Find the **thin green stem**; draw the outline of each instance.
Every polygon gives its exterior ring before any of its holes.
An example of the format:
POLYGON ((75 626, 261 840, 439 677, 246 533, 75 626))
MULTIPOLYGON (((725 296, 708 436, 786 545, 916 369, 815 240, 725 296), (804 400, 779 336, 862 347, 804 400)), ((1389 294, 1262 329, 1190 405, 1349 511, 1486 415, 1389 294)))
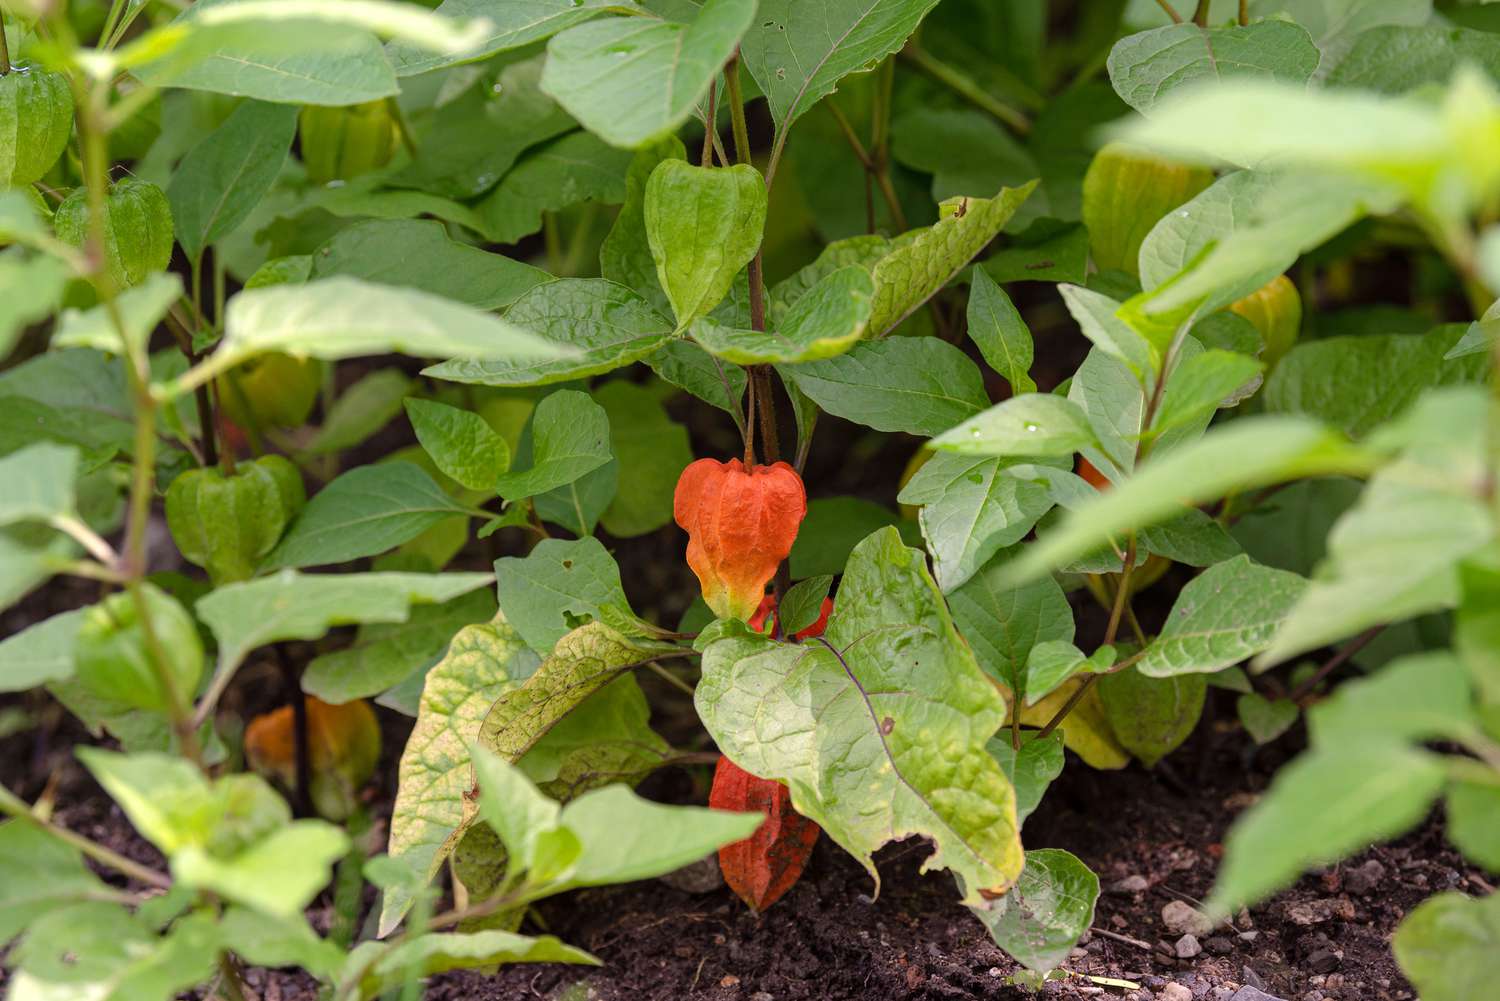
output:
POLYGON ((1158 4, 1167 14, 1173 23, 1182 23, 1183 19, 1178 13, 1168 0, 1155 0, 1158 4))
POLYGON ((1201 28, 1207 27, 1208 20, 1211 3, 1211 0, 1197 0, 1197 5, 1193 15, 1193 23, 1197 26, 1201 28))
POLYGON ((561 276, 563 261, 561 246, 561 239, 555 213, 549 211, 543 213, 543 230, 545 251, 549 269, 554 276, 561 276))
POLYGON ((106 567, 113 568, 119 563, 119 557, 111 545, 80 519, 72 515, 55 515, 49 521, 52 527, 69 535, 97 560, 106 567))
POLYGON ((107 847, 39 816, 27 803, 4 786, 0 786, 0 812, 19 820, 33 824, 60 840, 76 848, 86 856, 138 882, 161 889, 170 889, 173 883, 168 876, 131 860, 107 847))
MULTIPOLYGON (((749 165, 752 158, 743 98, 739 75, 740 59, 738 53, 729 60, 725 69, 735 146, 736 162, 749 165)), ((748 267, 750 319, 752 330, 765 331, 765 314, 763 273, 761 251, 759 246, 748 267)))
POLYGON ((919 45, 909 43, 900 54, 928 76, 978 108, 990 114, 1023 136, 1030 133, 1032 124, 1028 116, 1019 110, 1004 103, 986 91, 968 75, 932 55, 919 45))

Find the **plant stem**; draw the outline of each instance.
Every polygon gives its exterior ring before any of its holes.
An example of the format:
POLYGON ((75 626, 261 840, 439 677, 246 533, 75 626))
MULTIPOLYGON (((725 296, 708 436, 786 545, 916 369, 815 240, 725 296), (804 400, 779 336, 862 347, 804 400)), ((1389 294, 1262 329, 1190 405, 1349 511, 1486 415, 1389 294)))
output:
MULTIPOLYGON (((732 120, 736 160, 740 164, 750 164, 752 159, 743 99, 739 75, 740 60, 738 53, 729 60, 725 70, 732 120)), ((751 328, 757 331, 765 331, 764 289, 761 251, 759 246, 748 267, 751 328)))
MULTIPOLYGON (((1104 638, 1103 645, 1110 645, 1114 643, 1129 594, 1129 582, 1134 566, 1137 548, 1136 539, 1133 532, 1126 549, 1124 564, 1104 638)), ((1060 709, 1038 734, 1037 739, 1044 739, 1058 727, 1083 699, 1101 675, 1094 673, 1085 678, 1060 709)), ((1120 670, 1134 662, 1133 658, 1122 665, 1117 665, 1116 670, 1120 670)))
POLYGON ((10 57, 7 38, 4 30, 3 19, 0 19, 0 76, 7 75, 11 69, 10 57))
POLYGON ((983 89, 968 75, 933 56, 918 44, 909 43, 901 52, 902 56, 931 78, 978 108, 990 114, 1020 134, 1025 135, 1031 131, 1032 123, 1024 113, 1005 104, 983 89))
POLYGON ((1238 7, 1238 24, 1246 27, 1249 23, 1249 7, 1248 0, 1240 0, 1238 7))
POLYGON ((717 123, 717 102, 718 82, 714 81, 711 85, 709 90, 704 123, 706 128, 700 156, 700 167, 711 167, 713 159, 713 141, 717 123))
POLYGON ((1207 26, 1211 0, 1197 0, 1197 5, 1193 15, 1193 23, 1202 29, 1207 26))
POLYGON ((287 654, 283 644, 273 644, 273 650, 282 674, 285 696, 289 701, 293 711, 295 771, 296 785, 294 800, 299 815, 308 817, 312 814, 311 791, 312 774, 309 724, 306 701, 301 688, 299 673, 287 654))
POLYGON ((0 786, 0 812, 35 825, 96 861, 138 882, 161 889, 171 889, 172 880, 162 873, 140 864, 86 837, 38 816, 27 803, 4 786, 0 786))
POLYGON ((113 568, 118 565, 119 556, 106 540, 101 537, 79 518, 71 515, 58 515, 49 520, 52 527, 69 535, 97 560, 106 567, 113 568))
POLYGON ((1331 673, 1363 649, 1386 627, 1382 624, 1369 628, 1344 645, 1319 667, 1316 672, 1295 689, 1289 697, 1292 702, 1299 702, 1306 697, 1331 673))
MULTIPOLYGON (((218 463, 218 426, 214 416, 214 411, 207 383, 195 388, 194 393, 200 427, 200 443, 203 467, 212 467, 218 463)), ((175 305, 167 313, 165 320, 183 354, 188 360, 190 367, 197 364, 200 359, 192 348, 192 335, 177 314, 175 305)))
POLYGON ((1182 18, 1168 0, 1155 0, 1158 4, 1167 14, 1174 23, 1183 23, 1182 18))
POLYGON ((220 952, 219 961, 221 981, 229 1001, 245 1001, 246 996, 243 989, 239 970, 232 954, 228 951, 220 952))

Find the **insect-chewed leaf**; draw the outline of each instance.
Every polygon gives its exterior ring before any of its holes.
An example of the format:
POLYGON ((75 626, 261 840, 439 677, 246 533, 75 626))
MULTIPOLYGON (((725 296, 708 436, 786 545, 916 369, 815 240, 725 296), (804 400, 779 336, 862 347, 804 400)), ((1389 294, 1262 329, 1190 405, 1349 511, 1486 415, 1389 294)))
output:
POLYGON ((884 843, 913 835, 929 837, 936 848, 924 868, 949 868, 963 879, 968 903, 979 905, 1012 886, 1023 865, 1013 788, 985 745, 1004 720, 1004 703, 958 634, 920 553, 904 546, 894 528, 882 528, 859 544, 849 559, 825 637, 792 646, 741 632, 708 645, 696 697, 697 710, 722 751, 746 771, 787 782, 796 811, 816 822, 878 878, 870 855, 884 843))

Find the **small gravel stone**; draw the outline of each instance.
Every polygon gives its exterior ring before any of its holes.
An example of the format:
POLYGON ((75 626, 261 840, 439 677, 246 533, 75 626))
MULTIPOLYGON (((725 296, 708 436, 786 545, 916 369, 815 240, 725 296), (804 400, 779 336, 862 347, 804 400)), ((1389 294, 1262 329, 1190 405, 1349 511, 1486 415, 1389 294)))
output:
POLYGON ((774 1001, 773 995, 768 992, 762 991, 761 991, 750 994, 749 1001, 774 1001))
POLYGON ((1222 936, 1213 936, 1203 943, 1205 948, 1210 952, 1217 955, 1229 955, 1233 950, 1233 944, 1229 939, 1222 936))
POLYGON ((1371 859, 1346 873, 1343 880, 1344 886, 1349 893, 1357 895, 1366 895, 1378 887, 1384 880, 1387 874, 1386 867, 1377 860, 1371 859))
POLYGON ((1110 887, 1111 892, 1122 894, 1129 894, 1142 892, 1149 888, 1149 881, 1143 876, 1136 874, 1132 874, 1114 883, 1110 887))
POLYGON ((1163 906, 1161 913, 1162 920, 1168 931, 1179 934, 1191 934, 1197 936, 1205 936, 1212 931, 1213 925, 1207 916, 1184 901, 1174 900, 1163 906))
POLYGON ((1315 973, 1324 974, 1330 973, 1337 969, 1341 963, 1342 957, 1338 952, 1328 949, 1318 949, 1309 954, 1307 960, 1308 967, 1315 973))
POLYGON ((1317 900, 1288 902, 1283 908, 1283 915, 1290 923, 1302 926, 1309 926, 1325 922, 1331 919, 1352 920, 1355 915, 1354 905, 1349 900, 1338 898, 1326 898, 1317 900))
POLYGON ((1257 986, 1246 985, 1240 988, 1229 1001, 1280 1001, 1282 1000, 1266 993, 1257 986))
POLYGON ((1193 996, 1190 988, 1178 983, 1167 983, 1158 993, 1158 998, 1162 1001, 1192 1001, 1193 996))
POLYGON ((1175 942, 1174 951, 1178 958, 1189 959, 1196 957, 1203 951, 1198 939, 1193 934, 1185 934, 1175 942))
POLYGON ((1253 989, 1263 991, 1266 985, 1262 977, 1251 967, 1247 965, 1242 968, 1241 980, 1249 987, 1253 989))

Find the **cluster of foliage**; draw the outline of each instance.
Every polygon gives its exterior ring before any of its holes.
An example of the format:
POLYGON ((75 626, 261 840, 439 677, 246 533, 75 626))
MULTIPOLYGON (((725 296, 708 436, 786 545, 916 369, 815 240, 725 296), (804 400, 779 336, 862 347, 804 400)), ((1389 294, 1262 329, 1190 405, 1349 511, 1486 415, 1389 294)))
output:
MULTIPOLYGON (((793 885, 820 830, 867 868, 885 843, 917 836, 994 939, 1037 979, 1053 972, 1091 922, 1099 880, 1067 851, 1022 847, 1021 827, 1071 753, 1087 768, 1154 767, 1195 729, 1210 686, 1234 690, 1244 730, 1268 742, 1306 716, 1311 745, 1232 829, 1210 916, 1262 900, 1304 872, 1416 825, 1441 798, 1452 842, 1480 866, 1500 869, 1500 406, 1490 385, 1500 328, 1500 15, 1420 0, 1280 0, 1047 4, 1041 0, 446 0, 436 9, 389 0, 5 1, 0 52, 0 355, 0 593, 8 607, 57 574, 97 581, 102 599, 0 640, 0 692, 44 688, 114 750, 80 746, 77 758, 168 862, 159 872, 56 824, 51 805, 0 793, 0 929, 13 997, 166 998, 213 979, 235 997, 242 964, 304 967, 341 999, 376 997, 453 967, 594 959, 550 936, 519 933, 526 905, 552 893, 663 874, 719 850, 732 888, 759 909, 793 885), (710 809, 653 804, 630 788, 654 769, 702 761, 653 732, 638 667, 686 688, 719 758, 710 809), (631 609, 609 541, 679 531, 704 594, 681 622, 650 622, 631 609), (840 419, 856 463, 903 435, 915 454, 887 506, 801 481, 824 415, 840 419), (373 853, 363 791, 380 757, 380 727, 370 701, 413 717, 385 851, 373 853), (246 663, 268 657, 301 684, 291 704, 244 726, 220 705, 246 663), (194 574, 150 571, 150 528, 157 509, 194 574), (1410 279, 1402 304, 1349 308, 1367 272, 1410 279), (403 412, 418 444, 381 454, 373 436, 403 412), (693 397, 701 459, 663 404, 693 397), (337 922, 320 937, 303 912, 331 884, 337 922), (360 927, 362 882, 380 887, 379 918, 360 927), (1352 660, 1369 673, 1325 695, 1331 671, 1352 660), (304 667, 288 660, 296 641, 324 643, 304 667), (479 541, 509 555, 470 572, 479 541), (1006 287, 1030 302, 1043 353, 1006 287), (769 142, 752 150, 749 121, 769 122, 769 142), (428 359, 419 379, 390 355, 428 359)), ((1427 1001, 1481 997, 1500 974, 1500 900, 1447 892, 1412 912, 1393 945, 1427 1001)))

